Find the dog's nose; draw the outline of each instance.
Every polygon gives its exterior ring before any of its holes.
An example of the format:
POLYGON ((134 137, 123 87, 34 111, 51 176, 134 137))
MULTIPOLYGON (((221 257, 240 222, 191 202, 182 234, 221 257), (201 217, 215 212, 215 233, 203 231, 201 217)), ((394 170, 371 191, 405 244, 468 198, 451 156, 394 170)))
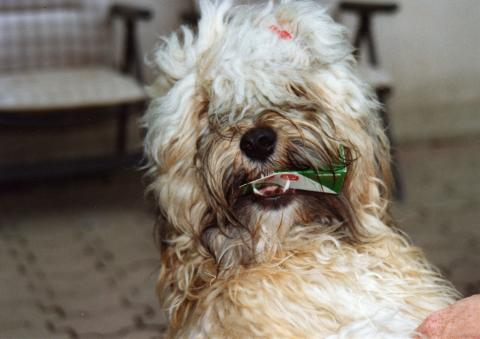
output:
POLYGON ((264 161, 274 152, 277 136, 275 132, 272 128, 268 127, 257 127, 249 130, 245 133, 241 139, 240 143, 240 147, 243 152, 250 158, 254 160, 264 161))

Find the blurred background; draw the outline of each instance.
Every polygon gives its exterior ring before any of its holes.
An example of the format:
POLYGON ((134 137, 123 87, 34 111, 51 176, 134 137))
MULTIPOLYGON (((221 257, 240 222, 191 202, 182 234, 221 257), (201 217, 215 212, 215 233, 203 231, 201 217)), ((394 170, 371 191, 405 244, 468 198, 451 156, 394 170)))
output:
MULTIPOLYGON (((0 282, 0 338, 159 338, 163 330, 163 316, 154 294, 159 257, 152 238, 154 218, 153 208, 144 196, 141 170, 142 134, 139 119, 148 103, 143 87, 154 78, 151 69, 146 65, 160 36, 167 34, 183 23, 195 23, 195 7, 191 0, 0 0, 0 282)), ((325 1, 333 17, 348 27, 360 61, 362 73, 375 89, 384 106, 383 119, 394 147, 397 191, 392 209, 398 223, 465 296, 480 292, 480 210, 480 182, 477 177, 480 167, 480 38, 480 2, 476 0, 451 0, 343 1, 325 1)))

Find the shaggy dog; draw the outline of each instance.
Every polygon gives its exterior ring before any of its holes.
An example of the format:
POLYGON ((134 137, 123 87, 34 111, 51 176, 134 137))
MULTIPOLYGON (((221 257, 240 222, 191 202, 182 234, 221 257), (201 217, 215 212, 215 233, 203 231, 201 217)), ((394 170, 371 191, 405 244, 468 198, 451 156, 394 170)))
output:
POLYGON ((154 56, 160 75, 149 91, 153 99, 145 118, 147 130, 146 149, 150 162, 151 191, 155 193, 160 211, 158 235, 162 253, 161 271, 157 288, 158 295, 168 313, 170 337, 231 338, 409 337, 428 314, 451 304, 458 294, 427 261, 421 251, 410 244, 406 237, 392 226, 388 213, 389 146, 377 114, 379 106, 369 87, 357 77, 356 64, 344 28, 333 22, 319 5, 309 1, 285 1, 260 5, 234 6, 229 2, 200 1, 201 18, 196 34, 187 27, 165 39, 154 56), (287 176, 285 185, 248 183, 279 172, 300 173, 305 170, 326 174, 343 185, 338 193, 323 186, 324 191, 288 188, 289 182, 298 178, 287 176), (335 168, 346 169, 345 177, 336 176, 335 168))

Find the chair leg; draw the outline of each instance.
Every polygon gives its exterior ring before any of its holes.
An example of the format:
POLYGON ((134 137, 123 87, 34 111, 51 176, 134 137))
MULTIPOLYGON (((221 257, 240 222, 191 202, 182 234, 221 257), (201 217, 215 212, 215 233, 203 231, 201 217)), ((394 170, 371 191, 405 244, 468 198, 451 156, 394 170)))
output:
POLYGON ((126 155, 127 151, 128 126, 129 107, 124 105, 120 110, 117 117, 117 125, 116 148, 116 152, 117 156, 121 157, 126 155))
POLYGON ((380 111, 380 114, 385 131, 390 143, 391 148, 392 170, 394 183, 393 192, 393 197, 399 201, 403 201, 405 194, 402 176, 401 173, 398 161, 396 143, 392 133, 391 125, 387 110, 386 100, 390 92, 390 89, 380 89, 376 91, 379 102, 383 105, 380 111))

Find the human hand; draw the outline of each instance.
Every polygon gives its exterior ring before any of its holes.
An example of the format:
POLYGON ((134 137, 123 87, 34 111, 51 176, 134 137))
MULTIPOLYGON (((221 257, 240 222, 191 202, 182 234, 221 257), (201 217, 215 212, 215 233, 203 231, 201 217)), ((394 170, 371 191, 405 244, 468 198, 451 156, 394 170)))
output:
POLYGON ((417 328, 417 332, 424 335, 428 338, 434 339, 449 338, 459 338, 480 339, 480 295, 476 295, 461 300, 445 309, 436 312, 432 314, 417 328))

